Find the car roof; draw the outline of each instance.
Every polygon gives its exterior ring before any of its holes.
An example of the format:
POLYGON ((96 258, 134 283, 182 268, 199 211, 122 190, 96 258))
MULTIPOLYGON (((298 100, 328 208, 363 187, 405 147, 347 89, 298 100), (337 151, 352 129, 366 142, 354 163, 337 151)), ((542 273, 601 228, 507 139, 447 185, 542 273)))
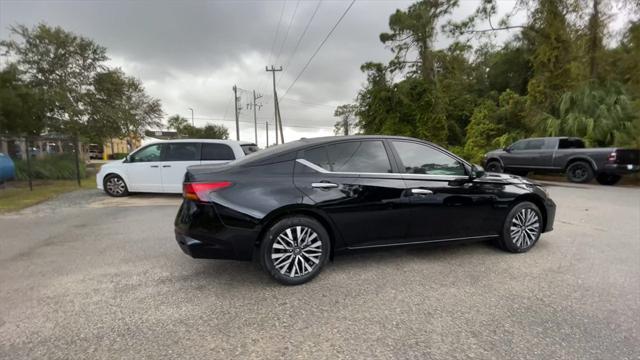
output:
POLYGON ((244 141, 229 140, 221 139, 181 139, 163 140, 159 139, 148 143, 148 144, 165 143, 174 143, 187 142, 194 143, 192 142, 205 143, 216 143, 229 144, 252 145, 256 145, 252 142, 244 141))
POLYGON ((308 148, 338 141, 360 140, 381 140, 385 139, 417 141, 429 144, 430 145, 442 149, 440 146, 423 140, 409 137, 382 135, 353 135, 349 136, 331 136, 312 138, 305 138, 279 145, 274 146, 255 152, 233 162, 238 165, 247 165, 249 166, 258 165, 289 160, 296 155, 298 151, 308 148))

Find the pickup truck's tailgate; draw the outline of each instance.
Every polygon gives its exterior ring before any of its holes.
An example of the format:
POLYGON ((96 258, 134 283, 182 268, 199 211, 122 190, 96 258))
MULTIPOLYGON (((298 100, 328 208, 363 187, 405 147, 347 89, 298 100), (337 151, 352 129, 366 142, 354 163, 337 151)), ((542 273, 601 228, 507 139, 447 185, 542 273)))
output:
POLYGON ((618 164, 627 164, 640 165, 640 150, 636 149, 616 149, 616 158, 615 162, 618 164))

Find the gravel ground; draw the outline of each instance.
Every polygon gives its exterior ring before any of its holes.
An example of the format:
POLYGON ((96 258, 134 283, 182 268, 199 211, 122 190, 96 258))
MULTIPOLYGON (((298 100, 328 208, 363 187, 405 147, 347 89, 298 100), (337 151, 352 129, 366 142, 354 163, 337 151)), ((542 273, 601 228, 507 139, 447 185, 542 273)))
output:
POLYGON ((557 185, 549 188, 558 205, 555 231, 544 235, 534 249, 525 254, 506 254, 485 243, 413 248, 401 248, 355 253, 337 257, 313 282, 297 287, 281 287, 251 263, 190 259, 179 250, 172 235, 172 223, 179 197, 139 196, 114 201, 93 190, 72 193, 21 212, 0 217, 0 359, 136 358, 299 358, 500 359, 640 359, 640 188, 557 185))

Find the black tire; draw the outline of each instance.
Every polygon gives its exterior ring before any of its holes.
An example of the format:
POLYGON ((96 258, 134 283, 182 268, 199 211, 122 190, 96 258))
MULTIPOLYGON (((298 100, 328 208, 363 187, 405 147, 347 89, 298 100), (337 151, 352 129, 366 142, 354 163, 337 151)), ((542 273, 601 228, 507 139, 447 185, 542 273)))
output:
POLYGON ((566 172, 567 179, 571 182, 578 183, 586 183, 592 180, 594 176, 593 170, 590 164, 584 161, 576 161, 568 166, 566 172))
POLYGON ((500 173, 504 172, 504 170, 501 163, 498 161, 496 160, 492 160, 488 162, 486 166, 486 170, 489 172, 500 173))
POLYGON ((309 281, 319 274, 329 258, 331 247, 330 238, 325 228, 316 220, 306 216, 294 215, 279 220, 268 229, 261 243, 259 255, 261 266, 277 281, 286 285, 299 285, 309 281), (297 228, 301 229, 302 237, 297 234, 297 228), (312 231, 307 233, 311 239, 305 238, 305 231, 312 231), (291 242, 287 239, 291 235, 291 242), (289 250, 282 246, 289 246, 289 250), (318 246, 316 241, 316 237, 319 242, 318 246))
POLYGON ((622 177, 622 176, 615 174, 611 174, 601 173, 596 176, 596 179, 599 184, 604 185, 614 185, 620 181, 622 177))
POLYGON ((503 226, 502 233, 499 243, 500 247, 506 251, 514 253, 521 253, 526 252, 532 248, 537 242, 543 230, 543 219, 539 208, 534 204, 527 201, 519 203, 512 207, 505 219, 503 226), (514 220, 517 216, 519 220, 531 221, 530 225, 525 222, 522 228, 514 220), (535 220, 532 216, 530 219, 528 214, 535 214, 535 220), (523 231, 524 227, 528 230, 523 231), (515 230, 512 228, 520 228, 515 230), (533 229, 537 229, 534 233, 533 229))
POLYGON ((110 196, 115 197, 121 197, 128 196, 129 192, 128 193, 128 188, 126 184, 122 178, 119 175, 112 174, 105 176, 103 183, 103 188, 105 192, 110 196))

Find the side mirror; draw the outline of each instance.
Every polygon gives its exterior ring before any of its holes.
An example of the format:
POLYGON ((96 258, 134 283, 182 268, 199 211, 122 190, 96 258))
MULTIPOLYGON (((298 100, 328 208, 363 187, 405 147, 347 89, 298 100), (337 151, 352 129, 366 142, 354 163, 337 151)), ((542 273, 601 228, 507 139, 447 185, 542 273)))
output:
POLYGON ((129 163, 130 161, 130 155, 126 155, 124 159, 125 164, 126 163, 129 163))
POLYGON ((507 146, 503 148, 503 152, 504 151, 508 153, 512 152, 511 151, 511 150, 510 146, 507 146))
POLYGON ((470 179, 480 178, 481 177, 485 175, 485 171, 483 167, 478 165, 472 165, 471 170, 470 179))

